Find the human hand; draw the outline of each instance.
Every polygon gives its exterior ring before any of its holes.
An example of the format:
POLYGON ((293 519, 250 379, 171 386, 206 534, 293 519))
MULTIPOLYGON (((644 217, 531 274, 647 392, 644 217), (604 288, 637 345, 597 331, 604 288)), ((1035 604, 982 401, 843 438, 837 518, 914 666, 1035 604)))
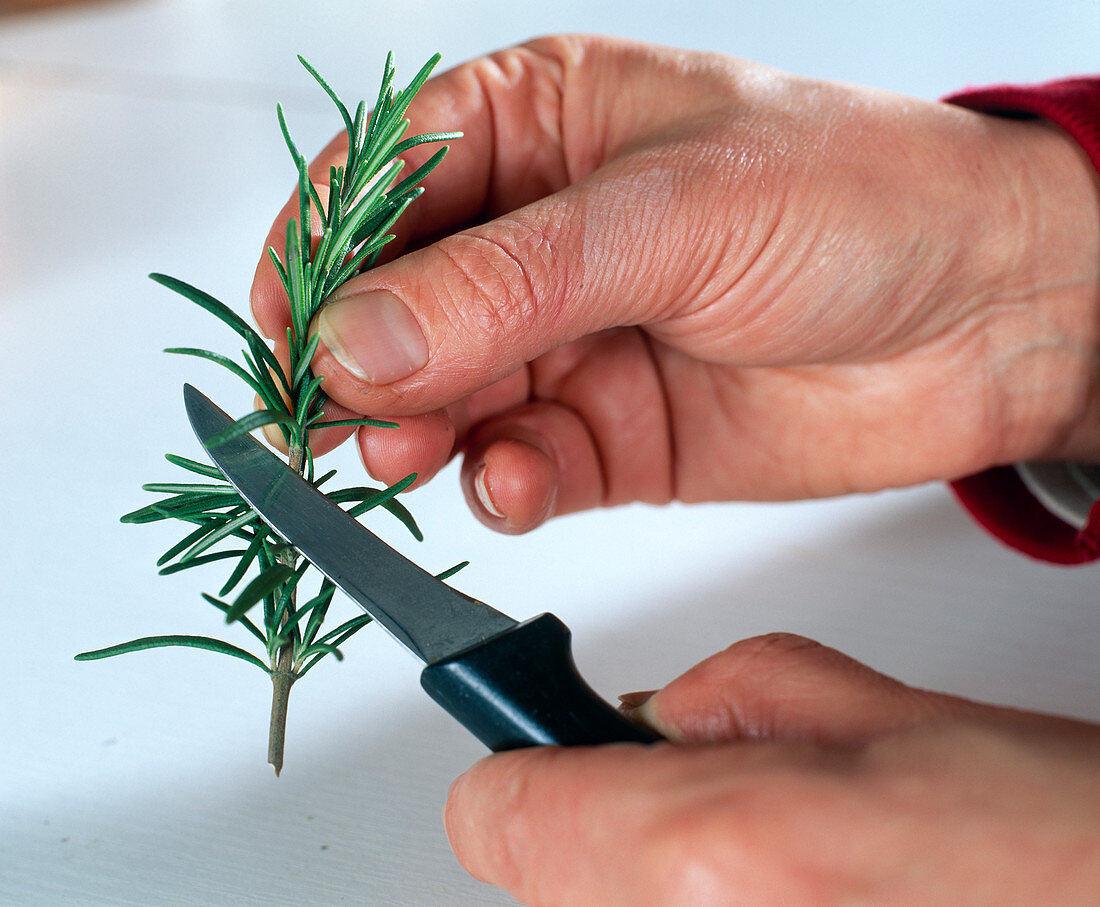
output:
MULTIPOLYGON (((323 341, 314 364, 329 397, 350 411, 400 419, 400 430, 360 428, 357 440, 368 471, 390 483, 415 470, 424 482, 456 452, 464 452, 463 485, 481 520, 504 531, 526 531, 554 514, 629 501, 801 498, 869 490, 967 474, 993 464, 1040 457, 1095 458, 1100 452, 1096 389, 1100 232, 1095 175, 1075 144, 1050 125, 987 117, 941 104, 792 76, 740 60, 597 38, 542 39, 466 64, 427 83, 411 109, 412 129, 465 131, 398 228, 407 254, 345 284, 314 321, 323 341)), ((268 337, 285 337, 288 306, 265 255, 252 288, 255 316, 268 337)), ((337 140, 312 165, 320 182, 345 152, 337 140)), ((272 227, 271 243, 284 235, 290 204, 272 227)), ((334 430, 318 450, 347 436, 334 430)), ((415 167, 429 150, 407 155, 415 167)))
POLYGON ((908 687, 804 638, 777 634, 741 642, 698 665, 649 699, 634 712, 678 743, 651 746, 623 745, 573 749, 535 748, 486 757, 453 784, 444 814, 448 833, 458 858, 472 874, 534 905, 711 905, 735 903, 1093 903, 1100 888, 1100 726, 980 704, 908 687))

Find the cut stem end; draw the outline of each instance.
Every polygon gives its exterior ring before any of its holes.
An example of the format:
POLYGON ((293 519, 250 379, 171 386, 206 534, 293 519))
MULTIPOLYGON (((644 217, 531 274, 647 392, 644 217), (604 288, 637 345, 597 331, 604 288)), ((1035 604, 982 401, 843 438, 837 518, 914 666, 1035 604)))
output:
POLYGON ((269 735, 268 762, 273 765, 276 776, 280 774, 283 763, 286 719, 290 690, 298 675, 288 671, 272 671, 273 691, 269 735))

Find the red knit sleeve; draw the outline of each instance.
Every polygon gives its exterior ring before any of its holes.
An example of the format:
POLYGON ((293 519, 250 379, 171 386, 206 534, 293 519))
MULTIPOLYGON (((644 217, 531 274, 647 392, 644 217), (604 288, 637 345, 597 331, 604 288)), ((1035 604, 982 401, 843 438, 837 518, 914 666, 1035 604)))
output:
MULTIPOLYGON (((1100 559, 1100 504, 1093 507, 1086 526, 1082 531, 1066 523, 1050 512, 1031 494, 1013 467, 999 467, 953 482, 953 489, 961 502, 978 522, 999 539, 1027 555, 1057 564, 1082 564, 1100 559)), ((1083 77, 1061 80, 1034 86, 999 86, 965 91, 948 97, 948 102, 986 113, 1045 118, 1063 129, 1080 144, 1094 166, 1100 172, 1100 77, 1083 77)))

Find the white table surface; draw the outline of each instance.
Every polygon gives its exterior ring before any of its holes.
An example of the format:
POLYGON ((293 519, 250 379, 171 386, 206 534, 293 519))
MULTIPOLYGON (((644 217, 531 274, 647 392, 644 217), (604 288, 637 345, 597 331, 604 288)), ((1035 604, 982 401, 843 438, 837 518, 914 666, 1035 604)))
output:
MULTIPOLYGON (((0 390, 5 436, 0 464, 0 547, 5 553, 0 615, 8 642, 0 658, 0 904, 501 904, 509 898, 467 877, 449 852, 438 816, 449 782, 483 753, 479 745, 420 693, 415 662, 372 627, 349 644, 347 661, 322 665, 292 693, 284 776, 277 781, 264 760, 270 683, 243 663, 195 650, 158 650, 95 663, 75 663, 73 653, 146 634, 220 634, 218 615, 198 598, 218 577, 157 577, 152 562, 175 538, 173 528, 120 525, 117 516, 148 501, 139 484, 174 475, 161 453, 199 454, 181 408, 180 385, 193 379, 218 400, 248 406, 234 380, 203 363, 165 356, 162 347, 180 344, 233 350, 232 339, 213 319, 144 278, 153 269, 180 276, 242 307, 265 230, 294 181, 273 116, 281 99, 302 147, 313 154, 339 125, 293 58, 303 52, 351 99, 372 94, 386 50, 393 48, 405 80, 436 49, 449 65, 539 33, 588 30, 726 51, 797 71, 933 97, 967 84, 1041 79, 1098 68, 1100 5, 1094 1, 962 2, 566 2, 230 3, 180 0, 105 4, 0 19, 0 390)), ((1096 571, 1049 568, 1005 551, 975 528, 940 485, 862 498, 800 504, 630 507, 562 519, 522 539, 496 537, 466 514, 453 470, 408 500, 429 538, 419 546, 374 522, 426 567, 472 560, 459 585, 521 618, 552 609, 572 627, 581 670, 606 695, 659 685, 729 641, 778 628, 810 635, 913 683, 1010 704, 1100 719, 1100 621, 1096 571)), ((354 456, 338 452, 345 478, 358 475, 354 456)))

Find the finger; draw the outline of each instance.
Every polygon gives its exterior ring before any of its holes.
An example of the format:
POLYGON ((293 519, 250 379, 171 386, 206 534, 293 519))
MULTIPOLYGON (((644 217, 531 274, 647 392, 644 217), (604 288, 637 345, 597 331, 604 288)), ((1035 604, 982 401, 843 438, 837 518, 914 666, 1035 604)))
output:
POLYGON ((589 423, 574 408, 556 402, 540 401, 513 409, 473 429, 467 441, 461 479, 464 491, 474 514, 489 527, 511 534, 529 531, 551 517, 591 509, 609 503, 606 464, 589 423))
POLYGON ((742 739, 815 741, 841 745, 862 742, 889 731, 953 717, 988 717, 991 708, 959 698, 909 687, 815 641, 791 634, 777 633, 741 641, 700 663, 640 704, 626 706, 628 713, 658 730, 669 739, 694 743, 713 743, 742 739))
POLYGON ((543 747, 495 756, 478 763, 452 785, 443 815, 448 837, 459 861, 475 877, 511 891, 524 904, 623 904, 660 903, 638 883, 651 874, 634 872, 634 861, 650 857, 641 846, 656 817, 655 789, 668 796, 672 779, 646 772, 653 760, 625 745, 582 750, 543 747))
POLYGON ((454 421, 447 412, 441 410, 420 415, 402 417, 397 428, 361 427, 357 433, 357 443, 364 467, 369 474, 387 485, 393 485, 411 473, 416 473, 417 477, 410 490, 421 486, 435 476, 447 463, 453 454, 456 432, 454 421))
POLYGON ((791 884, 789 865, 775 855, 800 846, 803 832, 791 832, 822 808, 817 780, 824 771, 831 787, 847 757, 800 745, 746 745, 715 747, 614 745, 589 748, 542 747, 491 756, 478 763, 452 785, 443 814, 448 837, 461 864, 476 877, 509 890, 524 904, 666 905, 728 903, 733 889, 745 903, 785 901, 779 892, 789 892, 790 902, 801 903, 811 896, 803 879, 791 884), (771 826, 778 826, 780 834, 760 835, 771 826))
POLYGON ((412 487, 418 487, 433 477, 464 444, 470 427, 519 406, 528 401, 530 382, 525 369, 446 408, 417 416, 400 416, 398 429, 364 427, 358 430, 358 443, 361 457, 367 472, 390 485, 413 472, 419 477, 412 487))
POLYGON ((575 458, 568 467, 576 485, 577 476, 593 501, 598 500, 601 481, 582 427, 563 409, 543 405, 541 413, 523 412, 500 422, 473 447, 464 461, 461 481, 468 505, 481 522, 498 531, 510 534, 527 532, 564 510, 559 502, 561 481, 557 460, 563 438, 559 435, 555 449, 551 450, 543 433, 529 431, 524 422, 535 416, 540 423, 556 422, 556 427, 574 443, 569 446, 575 451, 575 458))
MULTIPOLYGON (((509 533, 526 532, 552 516, 639 500, 663 504, 672 498, 674 465, 667 403, 659 369, 643 334, 636 330, 621 330, 588 337, 541 357, 529 368, 531 401, 492 410, 483 406, 486 390, 470 398, 470 415, 479 417, 466 440, 462 477, 465 494, 476 515, 488 526, 509 533)), ((507 402, 500 391, 493 391, 496 404, 507 402)))

